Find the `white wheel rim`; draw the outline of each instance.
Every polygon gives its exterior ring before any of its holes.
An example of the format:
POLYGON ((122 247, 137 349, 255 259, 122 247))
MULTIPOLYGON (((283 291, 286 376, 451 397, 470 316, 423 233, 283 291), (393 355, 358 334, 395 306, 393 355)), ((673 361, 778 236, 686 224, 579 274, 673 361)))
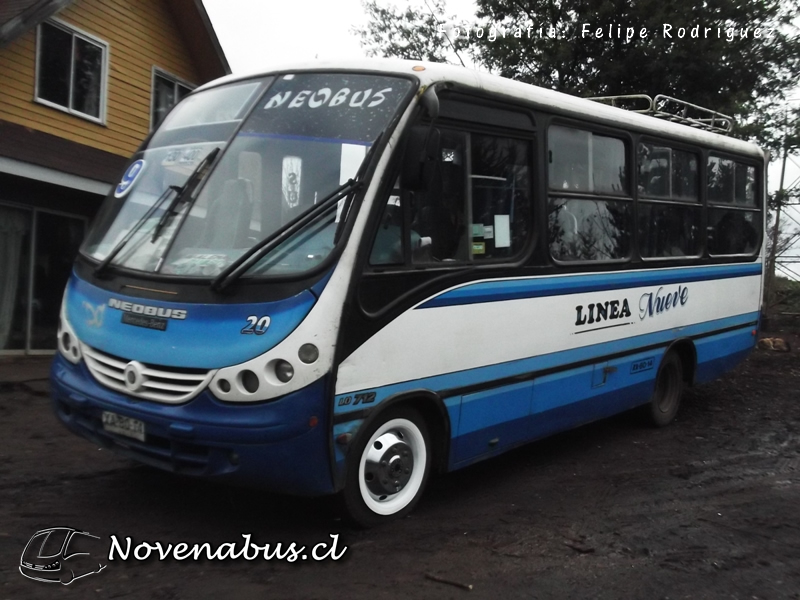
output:
MULTIPOLYGON (((392 515, 406 507, 416 496, 420 490, 427 462, 427 452, 422 434, 416 424, 409 420, 400 418, 390 420, 383 424, 372 434, 361 455, 359 465, 359 488, 362 499, 369 509, 378 515, 392 515), (368 460, 374 463, 378 457, 387 457, 387 450, 385 446, 387 442, 395 448, 407 448, 409 456, 405 459, 410 471, 401 475, 401 489, 395 493, 375 493, 366 478, 372 474, 368 470, 368 460), (376 442, 383 443, 384 448, 375 448, 376 442)), ((387 458, 387 462, 397 465, 400 458, 394 452, 387 458)), ((389 486, 394 482, 388 481, 389 486)))

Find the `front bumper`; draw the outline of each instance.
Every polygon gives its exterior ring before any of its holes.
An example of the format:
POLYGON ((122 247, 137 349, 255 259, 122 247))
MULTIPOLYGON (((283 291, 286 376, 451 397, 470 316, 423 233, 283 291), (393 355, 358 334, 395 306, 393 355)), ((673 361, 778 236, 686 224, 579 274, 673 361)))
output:
POLYGON ((271 402, 243 405, 223 404, 206 390, 185 404, 171 405, 136 399, 103 387, 94 380, 83 362, 74 365, 57 354, 51 369, 52 400, 57 417, 68 429, 100 446, 143 463, 172 472, 299 495, 321 495, 335 492, 331 475, 329 419, 326 397, 326 378, 320 379, 303 389, 271 402), (103 410, 145 422, 145 442, 104 430, 102 422, 103 410), (309 423, 316 416, 316 426, 309 423))

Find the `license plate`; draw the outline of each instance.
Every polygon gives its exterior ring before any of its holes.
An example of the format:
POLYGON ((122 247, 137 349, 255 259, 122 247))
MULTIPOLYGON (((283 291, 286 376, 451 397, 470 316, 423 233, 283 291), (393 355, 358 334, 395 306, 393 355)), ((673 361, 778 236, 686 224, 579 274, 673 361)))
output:
POLYGON ((115 413, 107 411, 103 411, 102 416, 103 427, 105 431, 136 439, 143 442, 145 441, 145 423, 139 420, 119 415, 115 413))

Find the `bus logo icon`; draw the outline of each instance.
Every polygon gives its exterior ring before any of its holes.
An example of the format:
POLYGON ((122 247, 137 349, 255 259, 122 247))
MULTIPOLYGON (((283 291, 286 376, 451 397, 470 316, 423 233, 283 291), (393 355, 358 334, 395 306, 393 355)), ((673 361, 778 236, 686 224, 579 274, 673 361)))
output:
POLYGON ((123 176, 122 179, 115 189, 115 198, 123 198, 130 190, 137 179, 144 169, 146 162, 140 159, 131 164, 123 176))
POLYGON ((32 580, 68 585, 78 579, 101 571, 107 566, 104 561, 105 549, 99 537, 68 527, 55 527, 37 531, 28 542, 21 556, 19 569, 22 575, 32 580))

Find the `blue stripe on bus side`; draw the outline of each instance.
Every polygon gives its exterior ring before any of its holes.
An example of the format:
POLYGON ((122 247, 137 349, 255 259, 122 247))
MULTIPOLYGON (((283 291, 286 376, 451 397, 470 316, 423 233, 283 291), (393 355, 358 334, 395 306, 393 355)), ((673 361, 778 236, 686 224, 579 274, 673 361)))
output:
POLYGON ((541 277, 483 282, 469 285, 445 292, 417 307, 421 309, 478 303, 593 292, 654 285, 662 285, 753 276, 762 274, 762 263, 749 263, 693 268, 662 269, 647 271, 625 272, 611 274, 605 273, 571 276, 541 277))
MULTIPOLYGON (((549 374, 527 382, 507 385, 499 388, 461 397, 460 424, 451 427, 452 437, 449 468, 453 470, 527 442, 621 412, 649 402, 654 386, 654 380, 664 354, 664 348, 549 374), (605 371, 604 366, 614 367, 612 371, 605 371), (645 369, 635 368, 642 364, 645 369)), ((697 340, 697 382, 713 378, 731 369, 752 350, 754 339, 748 327, 697 340)))
MULTIPOLYGON (((639 348, 668 344, 678 337, 689 337, 698 336, 734 327, 747 327, 759 318, 759 312, 753 312, 731 317, 707 321, 683 327, 677 332, 671 329, 590 345, 568 350, 450 373, 430 377, 391 384, 375 389, 355 390, 336 396, 335 413, 341 415, 363 409, 363 405, 339 405, 339 400, 363 391, 376 391, 375 403, 369 406, 378 405, 383 399, 403 392, 424 389, 438 392, 491 382, 515 376, 595 359, 602 360, 606 356, 635 351, 639 348)), ((754 339, 748 329, 747 335, 752 347, 754 339)))
POLYGON ((695 341, 695 347, 697 355, 697 371, 695 375, 695 380, 698 384, 713 380, 735 367, 739 362, 745 358, 752 349, 756 339, 750 334, 744 335, 739 331, 731 331, 720 335, 701 339, 695 341))

